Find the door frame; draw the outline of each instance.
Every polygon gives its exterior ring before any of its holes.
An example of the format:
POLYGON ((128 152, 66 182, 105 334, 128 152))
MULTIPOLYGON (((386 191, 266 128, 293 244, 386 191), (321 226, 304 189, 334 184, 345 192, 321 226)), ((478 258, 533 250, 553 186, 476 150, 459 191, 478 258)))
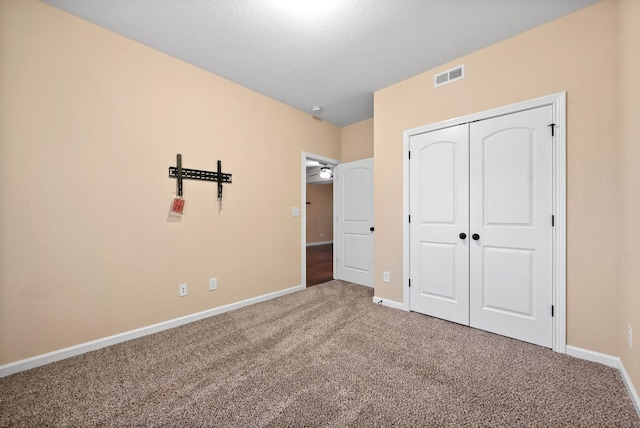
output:
POLYGON ((415 135, 472 122, 510 114, 543 106, 551 106, 555 128, 555 135, 553 155, 553 209, 555 217, 555 226, 553 230, 553 264, 552 269, 553 287, 552 302, 555 310, 552 330, 552 350, 561 353, 566 353, 566 91, 550 95, 435 123, 409 129, 403 132, 403 172, 403 237, 403 309, 409 311, 410 248, 409 221, 409 187, 410 183, 408 154, 410 138, 415 135))
MULTIPOLYGON (((302 153, 301 168, 301 251, 301 285, 306 288, 306 229, 307 218, 306 197, 306 188, 307 184, 306 175, 306 164, 307 160, 316 160, 331 166, 334 167, 342 162, 335 159, 303 151, 302 153)), ((335 219, 335 206, 333 209, 333 216, 335 219)), ((335 242, 335 230, 332 238, 335 242)), ((334 268, 335 270, 335 259, 333 259, 334 268)))

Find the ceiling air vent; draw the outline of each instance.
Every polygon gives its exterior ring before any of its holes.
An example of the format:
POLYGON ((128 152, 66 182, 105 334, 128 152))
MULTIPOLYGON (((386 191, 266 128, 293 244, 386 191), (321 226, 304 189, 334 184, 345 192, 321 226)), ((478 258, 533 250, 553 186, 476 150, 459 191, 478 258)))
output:
POLYGON ((465 76, 464 69, 464 65, 461 65, 454 68, 441 73, 434 76, 434 87, 441 86, 452 82, 458 80, 463 79, 465 76))

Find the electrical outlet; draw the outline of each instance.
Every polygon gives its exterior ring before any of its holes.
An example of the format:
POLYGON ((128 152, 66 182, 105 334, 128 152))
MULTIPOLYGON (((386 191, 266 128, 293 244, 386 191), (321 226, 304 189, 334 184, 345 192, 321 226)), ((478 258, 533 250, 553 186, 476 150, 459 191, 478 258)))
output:
POLYGON ((217 278, 210 278, 209 283, 209 290, 212 291, 217 289, 217 278))
POLYGON ((631 350, 632 347, 632 329, 631 325, 628 325, 628 345, 631 350))
POLYGON ((386 271, 384 271, 383 274, 383 280, 385 283, 389 283, 390 281, 390 273, 386 271))
POLYGON ((187 288, 187 284, 180 284, 179 287, 179 296, 182 297, 187 296, 188 292, 187 288))

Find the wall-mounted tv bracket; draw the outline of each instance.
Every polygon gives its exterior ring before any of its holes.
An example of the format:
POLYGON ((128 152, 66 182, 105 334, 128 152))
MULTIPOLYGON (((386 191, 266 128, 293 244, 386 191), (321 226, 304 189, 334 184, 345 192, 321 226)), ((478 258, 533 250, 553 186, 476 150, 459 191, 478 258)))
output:
POLYGON ((177 154, 177 167, 169 167, 169 178, 177 178, 177 192, 179 197, 182 197, 183 193, 183 179, 188 179, 210 181, 218 182, 218 189, 217 196, 219 204, 219 211, 222 211, 222 199, 223 183, 232 184, 232 174, 222 173, 222 168, 220 159, 217 162, 217 172, 182 168, 181 154, 177 154))

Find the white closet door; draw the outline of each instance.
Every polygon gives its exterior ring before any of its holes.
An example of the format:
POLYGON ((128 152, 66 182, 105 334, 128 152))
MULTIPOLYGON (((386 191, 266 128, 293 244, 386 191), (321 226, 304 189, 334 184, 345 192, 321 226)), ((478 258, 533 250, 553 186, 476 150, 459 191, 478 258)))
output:
POLYGON ((470 234, 470 326, 547 347, 552 346, 552 216, 553 210, 552 155, 553 143, 549 126, 552 121, 552 108, 547 106, 477 122, 470 124, 470 234))
POLYGON ((468 125, 462 125, 410 137, 410 158, 410 271, 411 282, 410 295, 410 310, 468 325, 469 319, 469 290, 468 251, 469 240, 468 233, 469 214, 468 209, 468 125))

